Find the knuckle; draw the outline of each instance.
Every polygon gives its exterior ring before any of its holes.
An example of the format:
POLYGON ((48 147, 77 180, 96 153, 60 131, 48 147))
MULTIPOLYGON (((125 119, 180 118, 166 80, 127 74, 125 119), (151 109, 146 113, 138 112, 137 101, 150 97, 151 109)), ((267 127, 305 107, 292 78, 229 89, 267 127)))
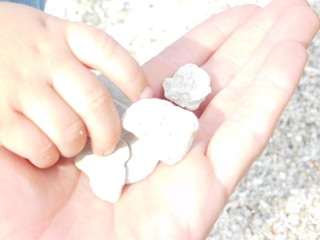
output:
POLYGON ((59 158, 60 154, 56 147, 51 141, 47 141, 47 142, 40 144, 35 145, 29 154, 29 160, 36 166, 40 168, 46 168, 51 166, 54 165, 59 158))
POLYGON ((61 132, 60 136, 58 136, 57 145, 59 149, 61 154, 66 157, 71 157, 79 153, 85 144, 86 143, 87 135, 84 123, 83 122, 78 116, 77 118, 67 125, 66 126, 61 132))
POLYGON ((40 156, 44 157, 48 155, 48 153, 53 151, 56 150, 55 146, 52 141, 48 140, 49 141, 44 141, 37 143, 39 144, 34 144, 33 148, 30 149, 31 151, 30 155, 33 156, 37 155, 38 157, 40 156))
POLYGON ((89 114, 89 116, 94 116, 101 113, 102 112, 107 111, 107 109, 111 107, 112 103, 111 99, 108 93, 104 88, 99 85, 97 86, 95 86, 89 93, 89 100, 87 103, 86 115, 87 114, 89 114))
POLYGON ((241 67, 238 63, 235 62, 231 56, 222 56, 214 58, 213 57, 212 63, 211 63, 214 69, 214 70, 218 70, 222 72, 225 75, 229 77, 229 79, 233 79, 238 73, 240 71, 241 67))
POLYGON ((102 31, 98 31, 95 36, 95 41, 93 41, 97 44, 98 48, 103 56, 108 58, 111 59, 116 50, 119 46, 117 42, 109 35, 108 35, 102 31))

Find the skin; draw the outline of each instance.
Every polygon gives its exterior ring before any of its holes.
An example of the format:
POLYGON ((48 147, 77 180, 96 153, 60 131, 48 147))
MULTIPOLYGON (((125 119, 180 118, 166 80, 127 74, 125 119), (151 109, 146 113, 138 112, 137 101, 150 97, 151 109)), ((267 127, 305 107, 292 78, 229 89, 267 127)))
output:
POLYGON ((62 156, 72 157, 79 153, 90 136, 94 152, 99 155, 111 153, 119 139, 121 126, 116 110, 106 89, 90 69, 98 70, 114 81, 132 101, 138 100, 139 96, 148 85, 145 75, 135 60, 114 40, 103 32, 83 24, 67 22, 47 15, 40 11, 23 5, 8 3, 0 3, 0 21, 4 23, 0 29, 0 67, 0 97, 0 144, 23 157, 28 158, 35 166, 43 168, 51 166, 62 156))
POLYGON ((98 199, 91 192, 87 176, 76 169, 71 159, 62 159, 51 168, 43 169, 37 168, 28 161, 0 147, 0 195, 5 197, 0 197, 0 239, 160 239, 205 239, 230 195, 246 171, 263 150, 271 135, 283 110, 293 93, 303 72, 307 59, 306 48, 319 28, 319 18, 309 7, 305 0, 275 0, 264 9, 253 6, 237 7, 214 16, 196 27, 143 66, 156 97, 162 97, 161 84, 163 78, 172 75, 180 65, 190 62, 197 64, 205 69, 213 79, 213 93, 197 113, 200 120, 200 128, 192 149, 181 162, 173 166, 159 165, 154 173, 144 180, 126 187, 120 200, 113 205, 98 199))

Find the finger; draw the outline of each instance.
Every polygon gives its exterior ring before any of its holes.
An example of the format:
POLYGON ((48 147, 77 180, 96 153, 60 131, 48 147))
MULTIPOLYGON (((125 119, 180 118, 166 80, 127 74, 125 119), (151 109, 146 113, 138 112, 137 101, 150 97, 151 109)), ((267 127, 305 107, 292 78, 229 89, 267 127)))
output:
POLYGON ((121 126, 119 116, 107 89, 97 77, 90 71, 78 63, 77 63, 75 59, 70 59, 64 61, 52 75, 52 84, 54 88, 69 105, 83 120, 87 128, 91 141, 93 152, 99 155, 107 155, 113 151, 120 137, 121 131, 121 126))
POLYGON ((19 155, 24 157, 28 159, 36 166, 40 168, 46 168, 51 166, 55 164, 59 158, 60 154, 58 150, 49 138, 36 126, 28 119, 22 115, 16 112, 12 112, 1 124, 2 127, 0 133, 0 141, 3 146, 19 155))
POLYGON ((149 80, 155 92, 155 95, 159 97, 162 93, 162 82, 165 77, 172 76, 179 67, 187 63, 193 63, 199 65, 204 64, 210 57, 236 29, 246 22, 249 17, 256 12, 259 8, 255 6, 240 6, 223 12, 208 19, 201 24, 197 26, 158 55, 144 64, 144 69, 149 80))
POLYGON ((62 155, 66 157, 71 157, 80 152, 87 140, 87 135, 85 126, 81 119, 56 93, 53 89, 46 85, 42 87, 34 86, 34 92, 25 91, 17 96, 17 105, 16 109, 20 111, 39 127, 50 139, 57 147, 62 155))
MULTIPOLYGON (((253 52, 248 58, 245 63, 238 72, 227 71, 219 66, 216 66, 215 61, 220 62, 221 56, 216 58, 214 57, 208 61, 209 62, 202 67, 207 70, 212 77, 218 81, 213 84, 213 92, 206 100, 202 105, 200 111, 205 108, 215 94, 223 87, 235 88, 239 94, 240 91, 245 92, 245 88, 250 83, 273 46, 283 41, 290 40, 296 41, 301 43, 305 46, 309 45, 317 31, 319 27, 319 19, 312 9, 303 5, 295 5, 285 10, 277 19, 275 23, 265 35, 261 41, 253 51, 253 52), (229 73, 233 73, 230 76, 229 73)), ((230 62, 237 61, 236 56, 232 56, 232 58, 236 58, 230 62)), ((244 57, 246 57, 247 52, 244 50, 244 57)), ((246 45, 247 38, 243 41, 246 45)), ((227 62, 225 68, 229 67, 227 62)), ((253 33, 255 29, 251 29, 253 33)), ((218 50, 217 55, 220 54, 218 50)))
MULTIPOLYGON (((204 69, 208 71, 214 80, 213 89, 211 96, 213 96, 224 87, 228 85, 231 81, 247 63, 248 59, 257 56, 254 54, 259 54, 259 58, 262 62, 272 46, 277 43, 283 40, 288 39, 297 40, 304 36, 306 28, 299 29, 300 26, 310 26, 308 21, 310 18, 304 13, 311 12, 311 9, 305 7, 308 5, 305 0, 294 0, 290 1, 282 0, 272 1, 272 2, 255 14, 228 39, 203 67, 204 69), (299 12, 301 7, 309 10, 299 12), (257 49, 259 45, 264 46, 264 52, 261 48, 257 49), (298 15, 290 16, 293 13, 298 15), (282 18, 279 25, 279 18, 282 18), (289 21, 293 19, 293 23, 289 21), (302 31, 303 35, 299 35, 302 31)), ((311 18, 313 18, 315 14, 311 14, 311 18)), ((261 64, 261 62, 257 62, 257 64, 261 64)), ((259 59, 253 59, 256 61, 259 59)))
MULTIPOLYGON (((243 175, 255 159, 262 151, 271 135, 284 108, 292 95, 297 84, 303 72, 307 59, 307 55, 305 47, 295 42, 289 41, 278 44, 271 52, 252 83, 248 88, 245 94, 242 98, 238 99, 236 106, 230 112, 230 109, 220 109, 219 111, 226 116, 226 119, 221 125, 214 134, 210 141, 207 151, 207 155, 211 160, 217 176, 226 189, 229 194, 231 193, 243 175)), ((206 112, 201 121, 208 123, 213 119, 217 109, 209 105, 206 112)))
MULTIPOLYGON (((225 109, 233 109, 235 104, 240 97, 242 95, 246 94, 246 90, 251 83, 251 82, 255 77, 265 59, 274 46, 281 42, 284 42, 289 40, 299 42, 307 47, 310 43, 319 28, 319 24, 320 24, 318 16, 308 7, 304 5, 297 5, 299 6, 294 6, 286 10, 282 15, 278 17, 277 22, 267 34, 241 69, 227 86, 228 90, 219 92, 215 97, 213 105, 215 109, 224 109, 224 114, 216 114, 213 126, 206 132, 213 133, 218 128, 220 123, 222 123, 225 118, 225 109)), ((211 94, 202 105, 202 108, 206 107, 213 97, 211 94)), ((213 67, 209 72, 211 76, 216 76, 217 67, 213 67)))
POLYGON ((244 68, 240 72, 231 82, 228 86, 235 87, 246 86, 256 73, 273 46, 283 41, 291 40, 294 41, 299 42, 306 47, 310 44, 316 33, 319 27, 319 20, 318 16, 314 13, 312 9, 303 5, 299 5, 297 6, 293 6, 285 11, 277 20, 277 21, 258 46, 254 51, 250 59, 246 63, 244 68))
POLYGON ((141 94, 144 94, 145 91, 152 91, 150 89, 144 73, 142 69, 130 54, 124 49, 111 37, 102 31, 96 29, 82 24, 74 23, 70 23, 66 29, 66 33, 67 41, 74 55, 84 64, 92 68, 100 71, 108 78, 116 84, 131 100, 135 101, 139 99, 141 94))

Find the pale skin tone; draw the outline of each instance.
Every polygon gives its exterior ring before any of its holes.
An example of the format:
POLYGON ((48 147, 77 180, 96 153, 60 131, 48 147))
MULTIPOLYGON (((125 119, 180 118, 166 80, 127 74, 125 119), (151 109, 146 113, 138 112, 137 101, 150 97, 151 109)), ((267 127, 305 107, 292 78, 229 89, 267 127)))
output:
POLYGON ((198 26, 143 66, 156 97, 162 97, 161 82, 163 78, 172 75, 180 65, 191 62, 203 67, 213 78, 213 93, 197 113, 200 120, 200 128, 192 148, 184 160, 173 166, 159 165, 154 173, 145 180, 127 187, 119 201, 113 205, 98 199, 91 192, 87 176, 75 168, 72 161, 63 158, 50 168, 40 170, 27 160, 19 157, 4 148, 0 148, 0 195, 5 197, 0 197, 0 239, 149 239, 203 239, 207 236, 228 198, 246 171, 264 148, 273 131, 283 109, 291 97, 300 78, 307 60, 306 48, 319 28, 319 19, 304 0, 276 0, 263 9, 253 6, 244 6, 232 9, 214 16, 198 26))
POLYGON ((134 59, 110 37, 103 32, 82 24, 71 23, 50 17, 42 12, 23 5, 7 3, 0 3, 0 21, 4 23, 0 30, 0 63, 1 67, 0 76, 0 112, 0 144, 23 157, 27 158, 36 166, 43 168, 51 166, 62 156, 67 157, 72 157, 79 153, 90 135, 94 152, 99 155, 110 154, 114 149, 115 145, 119 139, 120 128, 120 121, 107 90, 97 78, 88 68, 98 70, 111 79, 126 93, 131 100, 136 101, 148 85, 145 75, 134 59))

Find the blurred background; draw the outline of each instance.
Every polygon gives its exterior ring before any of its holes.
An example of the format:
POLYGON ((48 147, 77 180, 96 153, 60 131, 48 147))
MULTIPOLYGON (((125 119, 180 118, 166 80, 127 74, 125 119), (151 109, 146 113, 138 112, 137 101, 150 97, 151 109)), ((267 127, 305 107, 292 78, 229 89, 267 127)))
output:
MULTIPOLYGON (((257 159, 232 196, 207 240, 257 240, 263 239, 282 240, 305 239, 320 240, 320 92, 320 33, 309 47, 310 58, 303 77, 295 94, 285 111, 264 153, 257 159)), ((157 54, 167 46, 196 25, 212 15, 237 5, 250 4, 265 6, 271 0, 142 0, 47 0, 46 13, 70 20, 83 22, 104 30, 124 46, 141 64, 157 54)), ((310 4, 316 12, 320 15, 320 0, 308 0, 310 4)))

